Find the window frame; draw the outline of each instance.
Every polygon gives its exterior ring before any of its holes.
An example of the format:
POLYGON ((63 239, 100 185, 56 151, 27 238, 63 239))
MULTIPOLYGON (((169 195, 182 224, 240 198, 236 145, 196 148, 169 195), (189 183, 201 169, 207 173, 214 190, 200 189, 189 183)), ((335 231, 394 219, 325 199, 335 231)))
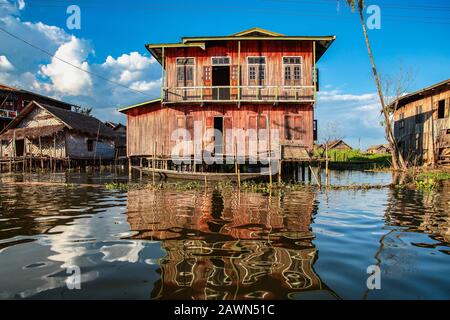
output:
POLYGON ((266 85, 267 75, 267 56, 248 56, 246 57, 247 67, 247 86, 250 86, 251 81, 256 82, 255 86, 264 86, 266 85), (264 64, 253 63, 249 63, 249 58, 264 58, 264 64), (255 79, 253 80, 250 79, 250 68, 251 66, 255 67, 255 79), (263 66, 264 68, 264 77, 262 81, 261 82, 260 75, 260 67, 263 66))
POLYGON ((282 80, 283 86, 296 86, 295 84, 291 84, 287 85, 285 80, 289 81, 299 81, 300 83, 300 87, 303 80, 303 63, 304 57, 302 56, 282 56, 281 60, 282 64, 282 80), (284 62, 285 58, 298 58, 300 59, 300 63, 286 63, 284 62), (300 67, 300 79, 295 79, 295 69, 296 65, 300 67), (290 66, 290 79, 288 80, 286 78, 286 67, 290 66))
POLYGON ((438 103, 437 112, 437 119, 445 119, 446 117, 446 99, 440 99, 442 100, 438 100, 437 105, 438 103), (440 115, 440 103, 443 102, 442 117, 440 115))
POLYGON ((210 60, 211 64, 211 66, 232 66, 232 57, 228 56, 211 56, 210 60), (215 64, 213 63, 213 59, 217 59, 218 58, 226 58, 230 61, 229 62, 228 64, 215 64))
POLYGON ((88 152, 94 152, 94 139, 92 139, 88 138, 86 141, 86 147, 88 152))
POLYGON ((196 70, 197 62, 195 57, 176 57, 175 60, 176 61, 175 65, 176 71, 175 69, 176 83, 177 87, 179 87, 178 85, 180 81, 183 81, 184 83, 183 87, 187 87, 196 86, 196 70), (178 72, 179 68, 183 68, 185 69, 184 73, 184 77, 186 77, 186 68, 187 66, 192 67, 192 79, 192 85, 186 85, 186 82, 191 80, 187 80, 184 78, 183 80, 179 80, 178 76, 178 72), (178 60, 180 59, 193 59, 193 64, 186 65, 178 65, 178 60))
POLYGON ((285 114, 284 115, 284 140, 289 141, 304 141, 305 137, 305 132, 300 129, 305 128, 304 115, 292 113, 287 113, 285 114), (293 127, 288 127, 288 118, 292 118, 293 127), (296 121, 300 121, 300 125, 298 128, 296 125, 296 121), (290 133, 291 137, 288 137, 290 133))

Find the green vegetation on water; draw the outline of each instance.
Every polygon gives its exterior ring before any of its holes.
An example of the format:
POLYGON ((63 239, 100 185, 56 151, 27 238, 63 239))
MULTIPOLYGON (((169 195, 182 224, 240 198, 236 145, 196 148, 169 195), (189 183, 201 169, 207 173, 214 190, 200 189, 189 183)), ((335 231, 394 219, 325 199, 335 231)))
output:
MULTIPOLYGON (((364 153, 359 150, 329 150, 328 153, 328 157, 331 162, 336 162, 359 163, 373 163, 377 164, 381 166, 391 166, 391 154, 374 154, 364 153)), ((315 155, 319 157, 325 157, 325 151, 321 149, 315 150, 315 155)))
POLYGON ((442 181, 446 180, 450 180, 450 173, 442 171, 422 171, 415 176, 413 180, 414 186, 416 189, 424 191, 432 191, 438 188, 442 181))

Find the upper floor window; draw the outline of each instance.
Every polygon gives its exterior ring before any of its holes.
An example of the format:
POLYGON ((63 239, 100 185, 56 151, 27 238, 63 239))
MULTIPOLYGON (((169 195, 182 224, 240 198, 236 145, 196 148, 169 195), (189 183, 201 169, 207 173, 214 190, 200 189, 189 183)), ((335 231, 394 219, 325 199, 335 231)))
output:
POLYGON ((212 57, 212 65, 215 66, 225 66, 230 65, 230 58, 228 57, 212 57))
POLYGON ((438 103, 438 119, 446 118, 445 117, 445 100, 440 100, 438 103))
POLYGON ((301 71, 301 57, 283 57, 284 82, 285 85, 301 85, 302 72, 301 71))
POLYGON ((264 85, 266 76, 266 57, 260 56, 256 57, 248 57, 247 63, 248 67, 248 84, 251 85, 264 85))
POLYGON ((94 141, 91 139, 87 139, 86 143, 87 145, 87 151, 89 152, 93 152, 94 150, 94 141))
POLYGON ((194 75, 195 59, 193 58, 177 58, 176 60, 177 80, 177 84, 179 87, 186 86, 193 86, 194 84, 194 75))

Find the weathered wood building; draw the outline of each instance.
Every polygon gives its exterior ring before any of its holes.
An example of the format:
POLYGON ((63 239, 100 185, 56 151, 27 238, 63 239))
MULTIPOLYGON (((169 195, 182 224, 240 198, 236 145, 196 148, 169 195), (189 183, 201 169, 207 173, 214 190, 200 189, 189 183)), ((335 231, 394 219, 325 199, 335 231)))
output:
POLYGON ((53 168, 55 166, 70 166, 70 162, 96 163, 110 161, 114 158, 114 144, 116 135, 114 131, 96 118, 79 113, 52 106, 40 104, 32 100, 22 111, 3 131, 0 135, 1 146, 0 151, 0 157, 2 161, 2 166, 17 162, 22 164, 22 168, 27 166, 31 167, 38 166, 53 168))
POLYGON ((25 90, 12 87, 0 84, 0 131, 4 129, 31 101, 35 101, 42 104, 52 105, 53 106, 68 110, 75 106, 71 104, 48 97, 32 92, 25 90))
POLYGON ((400 150, 407 161, 418 164, 450 164, 450 119, 449 115, 450 101, 450 79, 446 80, 431 86, 406 95, 393 102, 391 105, 395 109, 394 114, 394 133, 400 150))
POLYGON ((377 145, 371 146, 367 149, 367 153, 372 154, 387 154, 392 153, 388 144, 379 144, 377 145))
POLYGON ((326 148, 330 151, 335 150, 352 150, 352 147, 343 140, 341 139, 336 139, 338 140, 333 140, 323 144, 318 147, 325 150, 326 148))
POLYGON ((111 121, 106 121, 105 124, 106 125, 112 129, 116 134, 115 149, 115 157, 117 160, 121 160, 125 159, 125 161, 127 156, 126 151, 126 126, 120 123, 116 123, 111 121))
POLYGON ((249 158, 249 150, 256 146, 258 155, 271 149, 270 157, 286 160, 301 161, 310 161, 316 136, 316 122, 314 118, 314 108, 318 87, 318 72, 316 64, 334 40, 335 36, 287 36, 258 28, 254 28, 230 36, 208 37, 184 37, 180 43, 166 44, 147 44, 146 48, 162 66, 162 79, 161 98, 126 107, 119 110, 127 115, 127 154, 129 158, 155 157, 168 165, 179 137, 173 133, 182 128, 187 133, 187 158, 198 159, 198 155, 205 151, 218 155, 249 158), (245 139, 237 139, 238 134, 244 135, 245 139), (258 133, 251 137, 250 131, 258 133))

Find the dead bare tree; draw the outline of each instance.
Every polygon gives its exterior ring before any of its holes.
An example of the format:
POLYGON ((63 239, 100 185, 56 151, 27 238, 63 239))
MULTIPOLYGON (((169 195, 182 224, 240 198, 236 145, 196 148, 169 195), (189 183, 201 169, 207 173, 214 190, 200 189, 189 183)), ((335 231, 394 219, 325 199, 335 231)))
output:
POLYGON ((385 104, 385 99, 383 95, 382 89, 377 70, 366 26, 363 12, 365 5, 365 0, 346 0, 347 4, 351 7, 353 11, 357 8, 361 24, 366 45, 372 69, 373 74, 381 104, 381 112, 384 117, 385 130, 388 142, 391 149, 393 151, 392 156, 392 165, 394 170, 406 170, 407 168, 406 164, 402 157, 398 151, 398 147, 394 136, 393 129, 389 120, 388 108, 385 104))
MULTIPOLYGON (((390 135, 386 128, 394 128, 394 113, 398 106, 398 102, 401 97, 407 93, 409 88, 415 79, 413 70, 407 69, 400 67, 398 71, 393 75, 389 75, 385 77, 382 77, 382 85, 384 92, 383 96, 384 100, 384 109, 383 113, 387 115, 382 122, 385 129, 386 138, 389 142, 390 135), (384 123, 388 120, 388 124, 384 123)), ((394 148, 391 147, 392 158, 397 161, 402 169, 407 169, 407 163, 404 158, 398 147, 398 142, 394 136, 393 142, 394 148)))

